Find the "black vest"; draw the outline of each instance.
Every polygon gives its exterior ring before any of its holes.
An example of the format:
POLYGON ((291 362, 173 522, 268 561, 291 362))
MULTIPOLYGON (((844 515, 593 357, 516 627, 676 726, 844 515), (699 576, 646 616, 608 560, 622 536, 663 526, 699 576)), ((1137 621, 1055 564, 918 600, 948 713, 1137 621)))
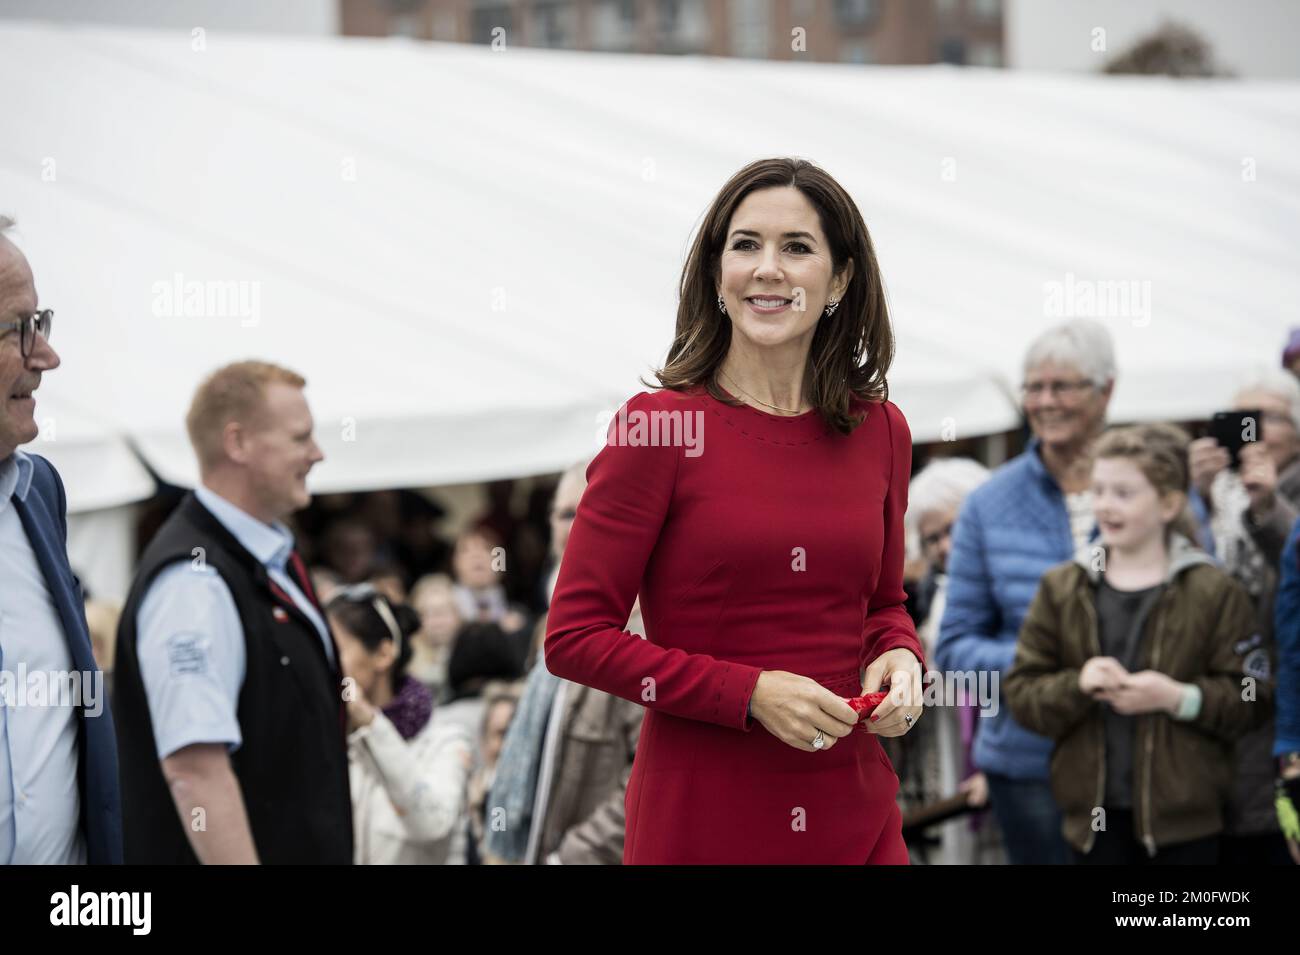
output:
POLYGON ((112 705, 118 735, 126 864, 168 864, 197 863, 184 829, 198 820, 182 822, 163 775, 136 651, 138 611, 152 581, 161 570, 178 561, 205 561, 230 589, 243 629, 247 664, 236 711, 243 744, 229 757, 241 789, 255 846, 262 863, 351 864, 353 841, 346 745, 346 715, 339 672, 330 665, 316 627, 269 578, 265 569, 191 493, 164 523, 143 555, 119 625, 112 705))

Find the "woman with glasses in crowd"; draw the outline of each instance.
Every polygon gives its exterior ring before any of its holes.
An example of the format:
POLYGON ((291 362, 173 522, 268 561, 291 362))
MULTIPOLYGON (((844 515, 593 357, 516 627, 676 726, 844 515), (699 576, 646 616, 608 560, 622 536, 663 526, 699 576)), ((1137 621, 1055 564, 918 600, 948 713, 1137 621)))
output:
MULTIPOLYGON (((989 679, 1000 680, 1012 666, 1019 628, 1044 572, 1087 546, 1097 532, 1091 502, 1091 445, 1102 431, 1117 372, 1110 333, 1096 320, 1078 319, 1047 330, 1032 343, 1024 359, 1023 409, 1033 435, 1024 452, 998 469, 990 479, 966 498, 955 527, 948 562, 947 599, 934 656, 941 671, 988 673, 989 679)), ((1049 780, 1050 739, 1022 727, 1005 706, 994 715, 981 718, 973 752, 975 765, 986 775, 992 805, 1012 864, 1069 864, 1070 857, 1049 780)))

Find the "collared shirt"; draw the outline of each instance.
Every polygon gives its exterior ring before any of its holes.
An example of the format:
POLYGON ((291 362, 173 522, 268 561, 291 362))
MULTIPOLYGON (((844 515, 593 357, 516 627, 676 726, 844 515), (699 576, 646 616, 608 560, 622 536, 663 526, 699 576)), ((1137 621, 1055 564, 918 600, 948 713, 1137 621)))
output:
POLYGON ((1081 492, 1064 494, 1065 501, 1076 551, 1084 549, 1092 539, 1096 525, 1091 491, 1086 490, 1081 492))
POLYGON ((17 451, 0 463, 0 605, 0 862, 18 864, 83 864, 87 857, 80 821, 78 710, 58 687, 73 670, 72 656, 54 600, 13 502, 26 500, 35 464, 27 455, 17 451))
MULTIPOLYGON (((137 620, 137 651, 160 759, 195 743, 225 743, 232 752, 243 743, 236 713, 246 665, 243 629, 231 591, 215 570, 196 558, 193 562, 178 562, 158 573, 141 603, 137 620)), ((334 648, 324 618, 285 570, 294 542, 291 532, 281 522, 268 526, 201 484, 194 490, 197 499, 267 571, 269 578, 289 596, 315 627, 332 666, 335 662, 334 648)))

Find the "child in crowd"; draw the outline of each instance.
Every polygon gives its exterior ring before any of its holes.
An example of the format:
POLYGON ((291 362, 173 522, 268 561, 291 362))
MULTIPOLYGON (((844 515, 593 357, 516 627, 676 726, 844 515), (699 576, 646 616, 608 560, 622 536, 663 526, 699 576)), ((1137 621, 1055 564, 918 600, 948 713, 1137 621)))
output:
POLYGON ((1094 864, 1215 864, 1231 780, 1233 741, 1270 716, 1271 689, 1244 674, 1243 659, 1257 626, 1248 594, 1189 540, 1187 435, 1172 425, 1144 425, 1110 430, 1099 438, 1093 453, 1092 494, 1101 540, 1045 574, 1021 628, 1014 665, 1005 682, 1006 698, 1017 722, 1054 740, 1050 779, 1076 863, 1094 864))

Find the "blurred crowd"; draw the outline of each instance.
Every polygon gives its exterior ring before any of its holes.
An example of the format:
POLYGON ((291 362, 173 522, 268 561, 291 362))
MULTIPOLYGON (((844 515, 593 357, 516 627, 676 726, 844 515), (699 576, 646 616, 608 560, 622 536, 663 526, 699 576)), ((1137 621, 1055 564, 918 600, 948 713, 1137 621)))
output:
MULTIPOLYGON (((997 674, 996 707, 968 689, 934 707, 910 734, 884 742, 900 778, 898 797, 913 863, 1190 862, 1285 863, 1297 854, 1284 756, 1295 748, 1295 722, 1279 730, 1273 716, 1281 640, 1296 648, 1295 619, 1277 618, 1285 589, 1299 587, 1294 551, 1300 490, 1300 336, 1290 344, 1281 365, 1243 379, 1226 413, 1258 415, 1255 432, 1231 447, 1171 424, 1107 428, 1107 409, 1118 373, 1110 337, 1101 324, 1081 319, 1046 332, 1025 355, 1022 397, 1028 438, 1020 453, 996 470, 936 447, 912 479, 907 527, 909 607, 932 670, 997 674), (1069 608, 1076 595, 1091 608, 1091 630, 1069 608)), ((343 671, 358 691, 347 707, 356 862, 618 864, 622 858, 623 797, 640 727, 640 706, 551 676, 541 658, 549 599, 585 483, 586 461, 530 491, 521 509, 511 481, 487 485, 487 508, 450 539, 439 533, 446 511, 431 497, 411 491, 323 496, 294 518, 296 537, 342 653, 343 671), (377 734, 375 712, 397 733, 377 734)), ((111 675, 117 609, 92 599, 86 608, 97 658, 111 675)), ((635 607, 627 629, 643 632, 635 607)))
POLYGON ((1021 399, 1030 436, 1024 451, 991 473, 970 459, 938 458, 913 475, 908 515, 912 611, 932 669, 999 676, 998 707, 961 698, 929 710, 914 732, 888 743, 900 777, 905 833, 915 862, 1046 864, 1300 864, 1300 831, 1295 812, 1300 764, 1300 569, 1295 556, 1300 503, 1300 333, 1288 342, 1279 368, 1261 369, 1238 382, 1231 407, 1217 414, 1199 438, 1174 423, 1107 428, 1107 411, 1118 374, 1110 333, 1097 321, 1077 320, 1044 332, 1024 355, 1021 399))

